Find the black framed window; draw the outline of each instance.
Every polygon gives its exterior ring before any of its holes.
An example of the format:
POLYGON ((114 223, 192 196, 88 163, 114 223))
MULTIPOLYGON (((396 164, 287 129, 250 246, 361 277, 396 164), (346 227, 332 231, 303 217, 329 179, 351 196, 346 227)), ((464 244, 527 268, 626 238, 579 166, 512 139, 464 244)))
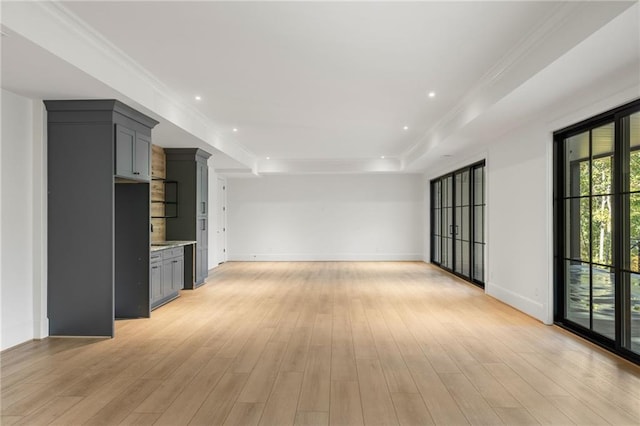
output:
POLYGON ((554 133, 554 250, 555 322, 638 363, 640 357, 640 101, 639 100, 554 133))
POLYGON ((485 205, 485 162, 481 161, 448 174, 432 180, 431 187, 431 262, 483 288, 484 284, 485 231, 484 227, 485 205))

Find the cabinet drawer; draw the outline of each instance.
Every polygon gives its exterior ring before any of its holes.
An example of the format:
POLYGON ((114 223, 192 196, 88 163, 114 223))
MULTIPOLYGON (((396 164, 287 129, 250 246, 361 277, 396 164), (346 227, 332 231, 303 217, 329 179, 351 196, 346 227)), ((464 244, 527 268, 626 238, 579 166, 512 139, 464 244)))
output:
POLYGON ((177 248, 173 248, 167 249, 162 251, 163 259, 169 259, 177 257, 182 256, 184 252, 183 247, 175 247, 177 248))
POLYGON ((162 260, 162 252, 154 252, 150 254, 150 263, 159 262, 162 260))

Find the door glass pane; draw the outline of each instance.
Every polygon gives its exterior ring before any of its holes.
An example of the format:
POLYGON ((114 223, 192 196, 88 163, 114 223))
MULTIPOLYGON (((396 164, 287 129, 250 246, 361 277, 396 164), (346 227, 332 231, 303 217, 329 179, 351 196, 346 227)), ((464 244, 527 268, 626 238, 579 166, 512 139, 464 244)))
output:
POLYGON ((455 245, 455 271, 459 273, 462 273, 462 249, 461 245, 458 240, 455 245))
POLYGON ((593 283, 592 294, 592 300, 593 330, 598 333, 615 340, 615 308, 614 310, 615 295, 614 282, 615 282, 613 269, 599 266, 593 265, 592 270, 592 279, 593 283))
POLYGON ((449 269, 453 269, 453 246, 451 238, 443 238, 443 250, 442 254, 443 258, 443 266, 449 269))
POLYGON ((622 205, 628 210, 629 214, 627 218, 625 218, 626 222, 625 227, 627 235, 628 243, 627 251, 623 267, 632 271, 640 272, 640 194, 623 195, 623 201, 622 205))
POLYGON ((456 190, 455 197, 455 205, 457 206, 461 205, 462 197, 461 199, 462 189, 461 191, 462 183, 462 174, 459 173, 455 175, 455 186, 456 190))
POLYGON ((473 278, 479 281, 484 282, 484 244, 480 244, 476 243, 474 246, 474 259, 473 278))
POLYGON ((590 198, 574 198, 565 200, 565 231, 566 235, 565 240, 565 256, 571 259, 578 260, 589 261, 590 257, 590 248, 589 244, 590 228, 590 218, 589 214, 590 208, 590 198))
POLYGON ((566 187, 565 192, 566 196, 574 196, 589 195, 590 186, 589 181, 589 132, 585 132, 565 139, 565 181, 566 187))
POLYGON ((470 187, 469 176, 470 174, 468 170, 461 173, 461 201, 462 205, 469 205, 470 203, 469 197, 470 187))
POLYGON ((461 246, 462 246, 461 253, 461 274, 466 277, 470 277, 470 247, 469 242, 462 241, 461 246))
POLYGON ((484 206, 474 206, 475 211, 474 216, 474 241, 480 243, 484 242, 484 206))
POLYGON ((630 162, 629 171, 629 191, 640 191, 640 112, 637 112, 623 119, 623 126, 627 140, 625 144, 629 150, 629 158, 630 162))
POLYGON ((612 122, 603 126, 593 129, 591 134, 592 144, 592 158, 597 158, 603 155, 611 155, 614 150, 614 123, 612 122))
POLYGON ((438 181, 434 183, 434 207, 436 208, 440 208, 441 206, 441 183, 442 182, 438 181))
POLYGON ((592 198, 592 213, 591 217, 592 231, 592 262, 607 265, 613 265, 612 241, 611 200, 611 196, 600 196, 592 198))
POLYGON ((589 264, 567 260, 565 263, 565 278, 566 318, 586 328, 590 328, 590 269, 589 264))
POLYGON ((440 246, 441 240, 439 236, 434 235, 432 238, 431 249, 432 257, 432 261, 438 263, 440 263, 441 259, 440 258, 440 246))
POLYGON ((484 167, 478 167, 474 169, 474 204, 477 205, 484 204, 484 167))
POLYGON ((592 195, 607 194, 611 194, 613 191, 612 185, 613 163, 613 157, 609 156, 598 158, 592 161, 592 195))
POLYGON ((627 318, 627 324, 629 325, 628 336, 624 345, 628 349, 640 355, 640 274, 627 274, 629 282, 629 289, 628 293, 629 297, 628 310, 625 314, 627 318))
POLYGON ((453 202, 452 197, 453 193, 452 188, 452 183, 453 179, 452 177, 448 177, 444 179, 444 183, 443 194, 444 194, 443 201, 443 206, 446 207, 451 207, 453 202))
POLYGON ((461 208, 461 216, 460 227, 461 225, 460 233, 460 237, 462 240, 469 241, 469 236, 470 214, 470 207, 466 206, 461 208))

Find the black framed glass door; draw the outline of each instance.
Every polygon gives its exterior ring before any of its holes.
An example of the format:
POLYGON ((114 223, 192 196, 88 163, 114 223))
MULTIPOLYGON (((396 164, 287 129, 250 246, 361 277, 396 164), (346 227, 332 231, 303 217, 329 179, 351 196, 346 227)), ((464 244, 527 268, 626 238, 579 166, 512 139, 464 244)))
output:
POLYGON ((640 117, 640 100, 555 133, 554 137, 555 173, 554 219, 555 263, 555 322, 636 362, 640 361, 640 117))
POLYGON ((454 173, 455 191, 455 222, 453 228, 453 237, 455 241, 455 265, 454 272, 468 279, 471 277, 470 268, 470 259, 471 255, 470 248, 470 235, 469 231, 471 226, 470 217, 470 168, 454 173))
POLYGON ((431 262, 455 274, 480 286, 484 286, 484 210, 485 206, 484 183, 484 175, 485 163, 482 161, 433 180, 431 182, 431 262))

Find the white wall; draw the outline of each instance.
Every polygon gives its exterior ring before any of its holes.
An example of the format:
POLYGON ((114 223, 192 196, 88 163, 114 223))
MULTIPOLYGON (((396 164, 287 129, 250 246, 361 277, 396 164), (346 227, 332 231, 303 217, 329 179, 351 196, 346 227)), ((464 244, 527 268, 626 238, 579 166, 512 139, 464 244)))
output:
POLYGON ((486 292, 491 295, 546 323, 552 323, 549 299, 552 289, 551 273, 552 261, 551 231, 552 219, 551 164, 552 134, 539 123, 533 125, 503 137, 490 147, 487 162, 487 263, 486 292))
MULTIPOLYGON (((472 156, 449 171, 486 157, 487 184, 486 231, 487 250, 485 263, 486 269, 486 293, 548 324, 553 323, 553 223, 552 219, 553 197, 552 185, 553 161, 553 132, 625 103, 637 97, 637 87, 621 91, 600 87, 600 93, 591 92, 559 103, 540 116, 531 118, 529 123, 510 132, 485 145, 478 141, 478 148, 483 153, 472 156)), ((429 259, 429 247, 425 245, 425 260, 429 259)), ((426 174, 426 182, 437 176, 426 174)), ((425 208, 425 216, 428 217, 429 208, 425 208)))
POLYGON ((227 187, 228 215, 228 260, 423 260, 423 183, 420 175, 301 175, 297 176, 267 176, 256 179, 229 179, 227 187))
POLYGON ((2 139, 1 180, 2 215, 0 296, 1 300, 1 326, 0 347, 4 349, 34 338, 34 302, 33 211, 33 101, 3 90, 1 102, 2 139))
POLYGON ((219 256, 217 233, 218 227, 218 219, 223 201, 221 197, 224 197, 224 194, 220 194, 218 190, 218 178, 222 178, 219 174, 215 173, 213 158, 213 155, 209 160, 208 164, 209 166, 208 192, 209 202, 209 213, 208 218, 209 222, 208 237, 208 266, 209 270, 217 267, 219 263, 226 261, 226 259, 222 254, 222 257, 219 256))

